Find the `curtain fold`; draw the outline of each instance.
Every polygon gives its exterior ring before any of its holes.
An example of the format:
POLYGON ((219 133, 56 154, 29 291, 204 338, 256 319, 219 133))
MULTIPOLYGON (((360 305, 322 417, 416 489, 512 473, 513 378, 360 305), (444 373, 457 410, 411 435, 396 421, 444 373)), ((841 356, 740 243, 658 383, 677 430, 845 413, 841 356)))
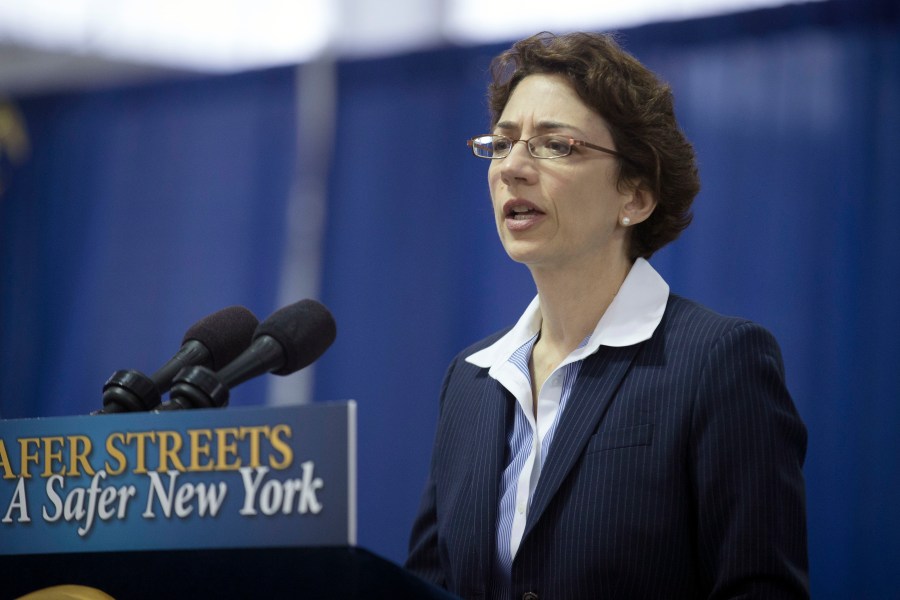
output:
MULTIPOLYGON (((186 329, 202 317, 230 304, 244 304, 262 319, 273 310, 284 236, 283 219, 295 163, 294 70, 286 68, 229 77, 170 82, 105 91, 22 98, 19 102, 29 134, 33 154, 24 165, 9 172, 7 192, 0 198, 0 413, 4 418, 85 413, 100 407, 102 383, 117 369, 137 369, 149 375, 176 352, 186 329)), ((265 393, 265 381, 255 381, 231 394, 233 403, 256 403, 265 393)))

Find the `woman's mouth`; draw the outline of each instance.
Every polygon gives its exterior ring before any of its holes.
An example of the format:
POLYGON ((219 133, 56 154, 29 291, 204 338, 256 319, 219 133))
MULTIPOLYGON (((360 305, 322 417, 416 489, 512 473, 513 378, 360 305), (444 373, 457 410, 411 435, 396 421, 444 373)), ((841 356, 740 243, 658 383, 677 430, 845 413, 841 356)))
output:
POLYGON ((513 231, 523 231, 537 224, 546 214, 530 201, 519 199, 513 199, 504 204, 504 212, 507 228, 513 231))
POLYGON ((529 218, 534 215, 538 213, 535 209, 524 206, 516 206, 507 214, 507 218, 511 218, 517 220, 521 220, 529 218))

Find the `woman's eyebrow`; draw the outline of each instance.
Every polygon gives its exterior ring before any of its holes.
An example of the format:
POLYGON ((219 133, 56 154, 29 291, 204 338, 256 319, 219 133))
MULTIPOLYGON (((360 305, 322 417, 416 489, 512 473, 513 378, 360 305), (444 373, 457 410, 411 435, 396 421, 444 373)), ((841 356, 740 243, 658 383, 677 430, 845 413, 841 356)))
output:
MULTIPOLYGON (((580 130, 574 126, 558 121, 544 120, 539 122, 535 126, 535 130, 540 132, 553 131, 564 129, 574 130, 580 132, 580 130)), ((503 121, 496 124, 495 129, 507 131, 517 130, 520 128, 519 124, 512 121, 503 121)))
POLYGON ((575 129, 574 127, 568 124, 556 121, 545 120, 537 123, 536 125, 536 129, 542 131, 550 130, 569 129, 575 129))

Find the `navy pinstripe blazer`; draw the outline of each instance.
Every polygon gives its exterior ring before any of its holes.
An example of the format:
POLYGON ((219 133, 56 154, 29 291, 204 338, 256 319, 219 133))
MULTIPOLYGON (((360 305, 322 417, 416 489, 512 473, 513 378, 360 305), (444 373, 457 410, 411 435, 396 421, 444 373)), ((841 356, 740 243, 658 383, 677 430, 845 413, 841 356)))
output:
MULTIPOLYGON (((802 468, 806 447, 806 430, 786 389, 780 349, 765 329, 745 320, 721 316, 673 294, 658 329, 648 341, 624 348, 603 347, 585 360, 556 433, 531 503, 523 539, 512 566, 512 598, 561 599, 808 598, 805 502, 802 468)), ((511 423, 514 398, 483 369, 465 362, 464 357, 495 342, 501 332, 465 350, 452 362, 445 378, 430 476, 412 532, 407 568, 466 598, 489 598, 499 481, 506 462, 506 432, 511 423)))

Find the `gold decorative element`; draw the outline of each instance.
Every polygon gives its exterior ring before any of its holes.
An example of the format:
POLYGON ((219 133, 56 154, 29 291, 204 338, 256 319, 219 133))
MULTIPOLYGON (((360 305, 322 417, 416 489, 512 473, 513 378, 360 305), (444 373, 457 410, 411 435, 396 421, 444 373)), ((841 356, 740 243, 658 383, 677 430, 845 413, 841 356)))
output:
MULTIPOLYGON (((24 117, 15 105, 10 101, 0 98, 0 166, 5 156, 11 164, 17 166, 22 164, 30 157, 31 148, 24 117)), ((3 173, 0 169, 0 196, 4 190, 3 173)))
POLYGON ((115 600, 114 598, 98 589, 90 587, 78 585, 60 585, 41 589, 27 594, 18 598, 17 600, 115 600))

